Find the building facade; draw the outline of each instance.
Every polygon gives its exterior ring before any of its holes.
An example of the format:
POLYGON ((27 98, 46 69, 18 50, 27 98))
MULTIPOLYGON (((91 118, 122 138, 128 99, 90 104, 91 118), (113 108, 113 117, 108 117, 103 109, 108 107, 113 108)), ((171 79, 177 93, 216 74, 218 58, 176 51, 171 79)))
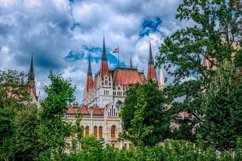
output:
MULTIPOLYGON (((112 69, 109 68, 105 46, 105 40, 103 37, 103 48, 101 60, 100 69, 94 77, 94 79, 92 73, 90 56, 89 56, 87 76, 86 84, 85 89, 83 95, 83 105, 79 106, 75 105, 70 106, 67 111, 66 120, 73 123, 75 122, 75 113, 80 112, 82 116, 81 125, 83 128, 83 136, 93 135, 100 139, 102 138, 105 142, 105 143, 117 148, 129 148, 131 144, 128 140, 119 141, 118 136, 122 131, 122 121, 119 116, 120 111, 126 95, 125 93, 129 86, 133 84, 141 84, 145 82, 145 80, 149 79, 157 81, 157 77, 156 72, 154 65, 154 60, 152 54, 151 42, 149 45, 149 53, 148 66, 147 77, 145 77, 144 72, 139 70, 135 67, 132 66, 132 61, 130 58, 130 65, 125 67, 117 66, 116 68, 112 69)), ((160 76, 162 80, 160 80, 160 85, 162 89, 164 86, 163 73, 161 73, 160 76)), ((69 142, 71 139, 69 137, 69 142)))

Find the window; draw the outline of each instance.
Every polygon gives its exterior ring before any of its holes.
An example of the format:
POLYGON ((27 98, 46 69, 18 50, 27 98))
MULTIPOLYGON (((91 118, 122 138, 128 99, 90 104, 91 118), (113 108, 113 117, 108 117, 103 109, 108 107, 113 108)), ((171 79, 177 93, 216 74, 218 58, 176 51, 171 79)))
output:
POLYGON ((103 133, 102 126, 100 126, 99 129, 99 138, 103 138, 103 133))
POLYGON ((97 126, 94 126, 94 136, 97 137, 97 126))
POLYGON ((85 131, 85 136, 88 136, 89 134, 89 126, 86 126, 85 131))
POLYGON ((116 130, 116 126, 114 124, 111 128, 111 138, 114 139, 115 137, 116 130))

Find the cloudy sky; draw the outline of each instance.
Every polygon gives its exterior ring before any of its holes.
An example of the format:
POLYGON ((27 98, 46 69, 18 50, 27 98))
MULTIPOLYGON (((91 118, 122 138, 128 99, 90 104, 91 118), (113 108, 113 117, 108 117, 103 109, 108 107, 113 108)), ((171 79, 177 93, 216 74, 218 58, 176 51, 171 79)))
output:
POLYGON ((150 38, 154 55, 158 55, 158 49, 165 36, 169 35, 181 26, 175 19, 176 9, 180 1, 176 0, 0 0, 0 70, 13 69, 28 72, 30 62, 31 54, 34 53, 34 61, 37 87, 42 97, 44 94, 43 87, 49 83, 48 78, 49 71, 52 70, 56 73, 62 74, 64 78, 70 78, 77 89, 75 94, 78 102, 81 103, 83 90, 85 85, 87 68, 87 57, 90 52, 92 59, 92 65, 93 73, 99 71, 103 32, 105 33, 106 44, 107 48, 110 67, 114 67, 118 64, 117 55, 111 53, 112 49, 120 46, 120 63, 128 65, 130 52, 131 53, 134 65, 145 72, 147 72, 148 44, 150 38))

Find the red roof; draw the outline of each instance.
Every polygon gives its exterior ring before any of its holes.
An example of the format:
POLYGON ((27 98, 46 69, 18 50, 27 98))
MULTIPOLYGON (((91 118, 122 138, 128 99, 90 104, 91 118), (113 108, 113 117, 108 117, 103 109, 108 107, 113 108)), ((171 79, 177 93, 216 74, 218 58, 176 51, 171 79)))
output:
POLYGON ((75 114, 76 112, 74 108, 72 107, 74 106, 69 106, 67 112, 67 114, 75 114))
POLYGON ((83 115, 89 115, 90 114, 87 108, 87 106, 82 106, 80 110, 80 113, 83 115))
POLYGON ((104 76, 108 76, 109 74, 108 62, 106 60, 102 60, 101 65, 100 73, 102 77, 104 76))
POLYGON ((148 72, 147 79, 150 80, 157 80, 156 72, 153 64, 149 64, 148 68, 148 72))
POLYGON ((100 109, 97 105, 95 105, 93 111, 93 115, 103 115, 102 111, 100 109))
POLYGON ((127 85, 141 83, 143 82, 141 76, 141 75, 137 70, 129 69, 118 69, 114 71, 113 81, 115 85, 116 84, 127 85))

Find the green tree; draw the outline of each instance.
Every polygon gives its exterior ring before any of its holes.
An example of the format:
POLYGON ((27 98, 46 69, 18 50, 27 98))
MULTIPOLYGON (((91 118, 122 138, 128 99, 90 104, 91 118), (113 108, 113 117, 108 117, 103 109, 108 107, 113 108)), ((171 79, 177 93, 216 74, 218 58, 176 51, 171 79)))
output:
POLYGON ((178 30, 170 36, 166 37, 160 48, 160 55, 157 56, 158 65, 164 64, 165 68, 174 80, 173 79, 171 86, 167 88, 170 89, 166 94, 169 99, 174 111, 174 121, 180 123, 179 137, 184 139, 193 140, 195 138, 191 132, 191 129, 194 129, 195 125, 201 122, 202 111, 201 110, 201 94, 203 90, 207 88, 207 83, 210 82, 210 75, 213 75, 214 71, 212 70, 208 70, 202 65, 203 59, 207 59, 213 67, 219 68, 219 62, 225 59, 231 60, 231 54, 235 54, 235 62, 236 66, 241 66, 242 50, 238 46, 241 45, 240 25, 241 10, 237 8, 234 4, 240 2, 237 0, 184 0, 179 6, 177 10, 176 18, 183 23, 190 24, 178 30), (194 116, 186 120, 178 119, 176 114, 182 111, 186 111, 194 116))
POLYGON ((19 161, 23 160, 27 160, 29 161, 33 160, 37 158, 41 151, 43 151, 45 147, 44 146, 40 140, 37 130, 39 126, 40 122, 40 119, 38 115, 38 110, 36 105, 34 104, 29 104, 31 105, 26 105, 26 107, 21 110, 16 114, 15 119, 16 129, 15 127, 16 135, 16 140, 15 153, 14 158, 19 161))
POLYGON ((39 130, 39 134, 42 140, 45 145, 46 149, 40 156, 39 160, 62 160, 61 158, 65 155, 64 151, 66 146, 65 138, 71 135, 72 128, 71 124, 66 122, 63 120, 67 110, 67 104, 74 101, 74 97, 73 95, 74 89, 71 85, 70 80, 64 80, 61 76, 50 73, 49 78, 51 80, 51 84, 49 86, 45 87, 45 91, 47 95, 45 99, 43 100, 42 104, 42 108, 40 113, 41 121, 39 130))
POLYGON ((241 127, 242 123, 242 84, 241 82, 242 80, 238 70, 232 62, 224 61, 219 70, 218 69, 213 77, 211 82, 209 83, 209 87, 203 96, 202 106, 204 110, 204 121, 202 125, 202 131, 205 138, 213 145, 219 150, 230 149, 235 149, 237 139, 242 136, 242 131, 241 127))
POLYGON ((162 141, 167 137, 169 129, 169 117, 168 110, 165 109, 165 98, 162 92, 159 88, 156 82, 149 81, 142 85, 138 84, 130 87, 126 94, 127 94, 124 104, 124 106, 121 111, 121 116, 123 124, 123 136, 133 142, 133 144, 138 146, 147 145, 149 146, 154 145, 162 141))
POLYGON ((30 100, 30 96, 28 93, 28 88, 26 82, 25 84, 25 79, 26 75, 22 72, 12 71, 14 70, 10 70, 8 71, 0 71, 0 160, 10 160, 14 158, 16 146, 16 128, 17 126, 15 121, 15 117, 18 112, 23 109, 30 100))

